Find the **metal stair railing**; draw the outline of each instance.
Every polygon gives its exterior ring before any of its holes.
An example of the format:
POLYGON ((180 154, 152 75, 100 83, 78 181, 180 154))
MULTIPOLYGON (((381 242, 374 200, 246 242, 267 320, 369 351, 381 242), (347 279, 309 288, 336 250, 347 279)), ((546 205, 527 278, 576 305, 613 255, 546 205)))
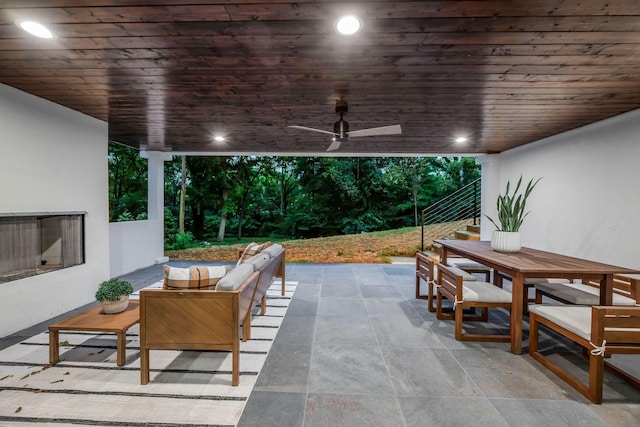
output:
POLYGON ((479 178, 448 195, 422 210, 421 217, 421 250, 424 251, 425 247, 425 228, 428 227, 430 234, 443 238, 451 236, 460 226, 459 221, 464 220, 473 221, 473 225, 477 225, 480 213, 480 193, 481 189, 480 180, 479 178))

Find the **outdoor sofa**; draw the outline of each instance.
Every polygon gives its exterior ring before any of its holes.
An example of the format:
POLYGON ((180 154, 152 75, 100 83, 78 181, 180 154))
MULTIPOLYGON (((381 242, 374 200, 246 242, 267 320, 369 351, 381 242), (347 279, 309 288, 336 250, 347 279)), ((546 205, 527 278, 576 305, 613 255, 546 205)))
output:
POLYGON ((261 305, 261 314, 266 313, 266 291, 276 276, 281 275, 284 289, 284 274, 285 250, 279 245, 270 245, 259 252, 239 261, 235 268, 213 279, 209 273, 219 273, 219 269, 210 268, 206 271, 201 267, 192 267, 186 271, 172 271, 172 267, 165 266, 165 288, 144 290, 140 291, 140 341, 141 363, 141 384, 147 384, 149 380, 149 350, 155 349, 188 350, 226 350, 232 352, 232 386, 239 385, 239 356, 240 336, 243 342, 251 338, 251 313, 254 306, 261 305), (183 280, 174 280, 170 278, 182 276, 183 280), (168 289, 172 285, 183 289, 168 289))

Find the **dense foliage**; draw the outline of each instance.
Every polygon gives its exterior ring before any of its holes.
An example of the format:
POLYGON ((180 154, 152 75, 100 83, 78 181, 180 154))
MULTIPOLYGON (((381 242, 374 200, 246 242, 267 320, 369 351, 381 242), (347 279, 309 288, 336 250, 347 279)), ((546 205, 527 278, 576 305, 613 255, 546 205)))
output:
POLYGON ((130 221, 138 219, 146 219, 147 215, 147 161, 139 156, 137 151, 122 145, 110 143, 108 156, 109 172, 109 218, 110 222, 121 221, 130 221))
POLYGON ((98 289, 95 294, 96 300, 101 301, 118 301, 122 295, 128 295, 132 293, 133 289, 132 284, 126 281, 119 279, 110 279, 103 282, 99 285, 98 289))
MULTIPOLYGON (((419 211, 433 202, 479 177, 479 171, 473 158, 440 157, 436 158, 363 157, 345 158, 319 157, 268 157, 244 156, 222 157, 186 157, 185 232, 179 232, 179 211, 183 171, 181 157, 177 156, 165 165, 165 232, 167 249, 179 249, 205 242, 221 241, 232 236, 238 239, 249 236, 306 238, 382 230, 419 225, 419 211)), ((144 215, 129 202, 142 196, 141 181, 146 181, 146 162, 133 150, 110 151, 110 190, 121 192, 110 196, 112 209, 111 219, 122 218, 126 211, 129 219, 144 215), (125 197, 122 191, 124 187, 133 190, 125 197), (133 181, 129 183, 126 170, 133 181), (126 154, 132 158, 122 159, 126 154), (115 166, 118 173, 111 172, 115 166)), ((146 204, 146 183, 143 197, 146 204)))

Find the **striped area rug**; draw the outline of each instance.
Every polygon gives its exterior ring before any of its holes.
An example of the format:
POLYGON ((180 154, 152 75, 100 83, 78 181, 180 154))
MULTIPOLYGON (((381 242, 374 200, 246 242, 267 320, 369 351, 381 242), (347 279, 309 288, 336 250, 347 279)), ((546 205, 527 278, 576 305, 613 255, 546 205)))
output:
MULTIPOLYGON (((285 315, 298 282, 287 281, 285 296, 281 296, 281 282, 278 278, 267 292, 267 314, 261 317, 256 309, 252 318, 252 339, 241 343, 240 364, 240 385, 231 387, 231 353, 220 351, 185 351, 151 350, 151 382, 146 385, 140 385, 138 324, 131 328, 127 335, 127 362, 121 367, 116 366, 116 343, 114 334, 99 334, 87 332, 60 332, 60 348, 61 362, 53 366, 49 365, 48 332, 44 332, 0 352, 0 426, 48 425, 53 426, 91 425, 112 426, 235 426, 239 420, 246 403, 285 315)), ((161 282, 150 286, 161 287, 161 282)))

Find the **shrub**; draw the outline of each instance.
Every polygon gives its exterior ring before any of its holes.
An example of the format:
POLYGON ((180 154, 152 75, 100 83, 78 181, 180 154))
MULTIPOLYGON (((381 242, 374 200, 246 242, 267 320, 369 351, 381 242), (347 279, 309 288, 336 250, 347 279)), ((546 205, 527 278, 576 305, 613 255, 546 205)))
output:
POLYGON ((120 279, 111 279, 101 283, 98 288, 95 295, 96 300, 101 301, 118 301, 122 295, 128 295, 132 293, 133 289, 132 285, 128 282, 120 279))

